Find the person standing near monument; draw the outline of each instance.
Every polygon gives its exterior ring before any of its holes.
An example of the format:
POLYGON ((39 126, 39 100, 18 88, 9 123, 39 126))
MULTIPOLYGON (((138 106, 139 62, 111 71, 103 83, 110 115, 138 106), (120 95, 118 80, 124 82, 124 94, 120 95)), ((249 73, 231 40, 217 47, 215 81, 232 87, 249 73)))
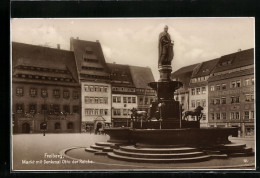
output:
POLYGON ((171 61, 172 61, 174 55, 173 52, 173 45, 174 45, 171 40, 170 34, 168 32, 168 28, 167 24, 164 28, 164 31, 159 34, 159 54, 158 67, 164 65, 171 65, 171 61))

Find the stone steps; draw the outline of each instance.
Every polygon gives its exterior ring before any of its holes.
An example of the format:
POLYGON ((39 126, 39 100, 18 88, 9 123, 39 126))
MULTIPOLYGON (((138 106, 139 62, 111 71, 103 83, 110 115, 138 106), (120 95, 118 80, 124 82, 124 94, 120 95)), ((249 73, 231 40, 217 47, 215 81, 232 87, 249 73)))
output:
POLYGON ((94 153, 99 151, 101 150, 97 150, 92 148, 85 148, 86 153, 87 152, 91 152, 94 153))
POLYGON ((110 152, 106 154, 108 155, 108 157, 115 159, 126 161, 138 162, 153 163, 164 163, 183 162, 197 162, 206 161, 210 159, 210 156, 207 155, 194 157, 190 158, 159 158, 161 159, 155 158, 139 158, 124 156, 115 154, 114 152, 110 152))
POLYGON ((104 146, 91 145, 90 148, 96 149, 99 150, 103 150, 104 146))
POLYGON ((96 142, 95 145, 100 146, 110 147, 111 146, 115 146, 115 144, 114 143, 104 142, 96 142))
POLYGON ((195 152, 179 153, 167 153, 169 154, 163 153, 140 153, 130 152, 119 150, 115 150, 115 148, 113 152, 117 155, 132 157, 137 158, 158 158, 163 159, 168 158, 166 159, 175 158, 181 158, 196 157, 206 155, 202 152, 195 152))
POLYGON ((156 153, 160 154, 167 153, 180 153, 191 152, 195 152, 199 150, 196 148, 187 147, 167 148, 137 148, 133 146, 120 146, 120 149, 123 151, 139 153, 156 153))

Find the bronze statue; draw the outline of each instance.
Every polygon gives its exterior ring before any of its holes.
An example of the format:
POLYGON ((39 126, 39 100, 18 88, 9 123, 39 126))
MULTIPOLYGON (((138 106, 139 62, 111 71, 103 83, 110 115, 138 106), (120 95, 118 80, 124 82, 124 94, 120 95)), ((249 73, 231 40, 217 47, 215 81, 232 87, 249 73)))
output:
POLYGON ((200 106, 199 106, 193 111, 186 111, 184 114, 183 120, 186 120, 187 116, 196 116, 198 122, 199 122, 203 115, 202 111, 204 108, 200 106))
POLYGON ((174 55, 173 50, 173 45, 174 45, 171 40, 170 34, 168 32, 168 27, 167 24, 164 28, 164 31, 160 33, 159 38, 159 55, 158 66, 165 65, 171 65, 171 61, 172 61, 174 55))

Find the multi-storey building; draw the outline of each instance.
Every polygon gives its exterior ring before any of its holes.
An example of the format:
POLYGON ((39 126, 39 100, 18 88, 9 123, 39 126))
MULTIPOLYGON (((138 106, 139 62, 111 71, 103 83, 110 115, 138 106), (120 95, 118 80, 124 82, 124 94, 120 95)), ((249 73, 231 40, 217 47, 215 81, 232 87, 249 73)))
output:
POLYGON ((15 133, 39 133, 44 131, 43 123, 47 122, 47 128, 46 132, 80 132, 80 127, 81 123, 80 116, 80 87, 78 80, 77 71, 73 52, 50 48, 13 42, 12 45, 12 101, 13 131, 15 133))
MULTIPOLYGON (((189 100, 190 107, 188 108, 194 109, 199 106, 201 106, 204 108, 202 112, 203 112, 203 115, 200 121, 200 126, 203 127, 208 127, 208 103, 209 105, 208 98, 208 81, 210 74, 216 65, 219 59, 214 59, 198 64, 194 69, 191 78, 189 86, 189 91, 190 95, 189 100)), ((191 117, 188 119, 194 120, 195 118, 196 117, 191 117)))
POLYGON ((209 109, 209 123, 211 127, 239 127, 240 129, 241 136, 252 135, 254 131, 254 75, 254 49, 247 49, 249 50, 240 51, 232 54, 226 55, 221 57, 216 67, 212 73, 209 79, 209 98, 210 102, 209 109))
POLYGON ((100 43, 98 41, 96 42, 85 41, 71 38, 70 41, 70 47, 71 51, 74 51, 75 58, 79 79, 81 86, 81 96, 82 130, 84 132, 88 130, 94 130, 96 131, 110 125, 111 123, 111 92, 110 75, 109 70, 106 63, 100 43))
POLYGON ((149 112, 149 108, 152 103, 152 101, 155 101, 156 96, 156 92, 151 88, 147 85, 149 84, 147 83, 154 82, 154 77, 150 68, 149 67, 145 67, 129 66, 133 82, 135 87, 136 87, 137 103, 137 109, 140 110, 149 112))
POLYGON ((130 126, 131 110, 131 109, 136 108, 137 108, 137 99, 136 90, 134 85, 132 79, 129 66, 127 65, 118 64, 112 63, 114 64, 108 64, 110 71, 112 90, 112 109, 111 107, 112 115, 112 123, 114 127, 122 127, 122 126, 126 127, 130 126))
POLYGON ((193 64, 195 65, 186 66, 181 68, 173 73, 172 72, 171 78, 176 81, 181 81, 183 85, 184 86, 177 90, 176 91, 174 95, 175 100, 179 101, 182 106, 182 110, 185 111, 186 111, 190 110, 189 105, 189 85, 193 70, 198 64, 193 64))

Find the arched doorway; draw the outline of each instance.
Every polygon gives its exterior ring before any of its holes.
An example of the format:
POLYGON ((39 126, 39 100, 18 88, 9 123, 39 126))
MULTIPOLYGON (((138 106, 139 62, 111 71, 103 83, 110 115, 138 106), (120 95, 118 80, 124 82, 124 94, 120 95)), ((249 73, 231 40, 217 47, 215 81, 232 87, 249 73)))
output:
POLYGON ((30 124, 26 123, 23 123, 22 126, 22 133, 30 133, 30 124))

